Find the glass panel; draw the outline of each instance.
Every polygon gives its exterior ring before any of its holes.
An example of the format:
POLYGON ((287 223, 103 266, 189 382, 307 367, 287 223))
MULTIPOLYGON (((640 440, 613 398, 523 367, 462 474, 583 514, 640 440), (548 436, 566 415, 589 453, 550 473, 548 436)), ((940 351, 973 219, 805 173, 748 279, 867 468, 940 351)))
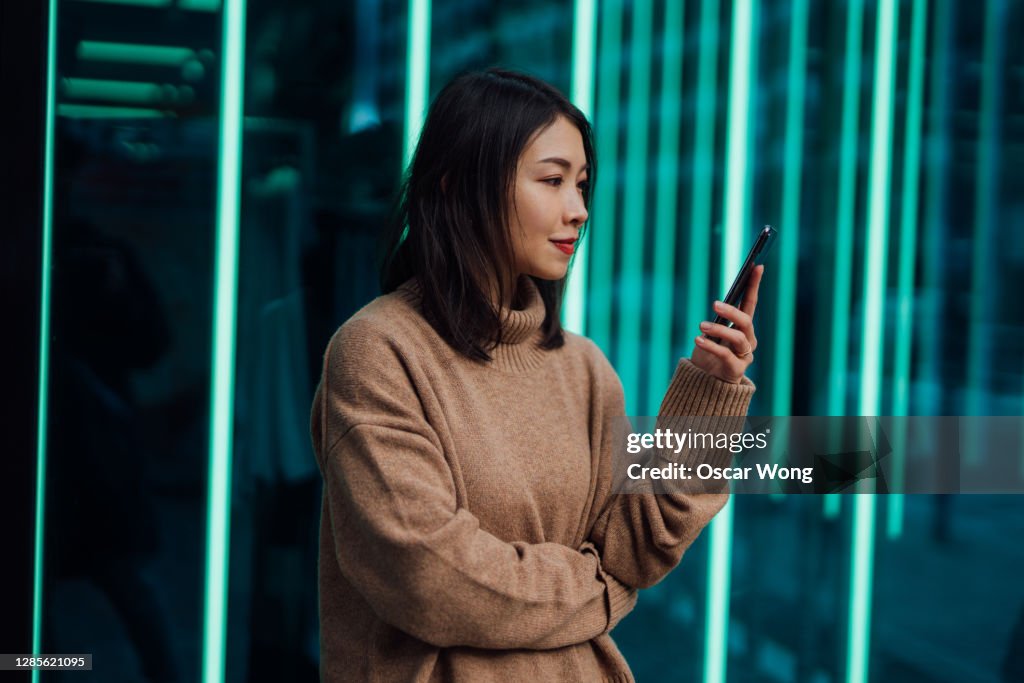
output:
POLYGON ((386 219, 400 170, 405 87, 401 58, 406 48, 406 5, 365 1, 330 5, 254 3, 248 5, 240 240, 236 404, 226 678, 231 681, 319 680, 317 577, 321 482, 309 435, 310 407, 327 341, 341 323, 379 292, 374 267, 376 232, 386 219))
POLYGON ((211 318, 220 14, 176 9, 149 3, 66 2, 59 3, 53 259, 51 378, 49 407, 43 653, 93 653, 93 672, 42 673, 42 680, 194 680, 198 667, 203 584, 211 318))

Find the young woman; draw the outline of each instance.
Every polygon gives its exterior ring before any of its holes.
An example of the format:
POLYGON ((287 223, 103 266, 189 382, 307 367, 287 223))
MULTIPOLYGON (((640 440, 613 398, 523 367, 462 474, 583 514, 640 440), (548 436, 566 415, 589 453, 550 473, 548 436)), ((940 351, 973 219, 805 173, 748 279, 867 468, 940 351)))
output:
MULTIPOLYGON (((312 409, 311 434, 324 481, 319 568, 322 681, 452 681, 633 681, 632 674, 609 633, 636 603, 636 591, 662 580, 729 495, 619 495, 612 493, 612 420, 625 414, 622 384, 602 351, 589 339, 560 329, 559 309, 570 257, 583 232, 596 168, 590 127, 581 112, 553 87, 519 72, 493 69, 461 75, 445 87, 431 106, 386 244, 381 280, 384 293, 345 322, 330 339, 312 409)), ((680 359, 658 414, 682 416, 745 416, 754 387, 744 374, 756 345, 752 320, 762 268, 756 271, 743 308, 717 307, 736 327, 702 326, 718 343, 699 337, 691 359, 680 359)))

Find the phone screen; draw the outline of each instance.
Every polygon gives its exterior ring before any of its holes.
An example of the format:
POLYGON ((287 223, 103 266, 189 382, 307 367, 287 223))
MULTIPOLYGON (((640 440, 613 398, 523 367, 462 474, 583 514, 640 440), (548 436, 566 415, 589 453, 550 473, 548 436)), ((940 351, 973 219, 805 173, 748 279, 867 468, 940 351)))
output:
MULTIPOLYGON (((768 250, 775 240, 778 233, 772 226, 766 225, 760 232, 749 252, 740 270, 734 279, 723 301, 735 307, 739 307, 742 302, 750 276, 754 267, 761 264, 768 250)), ((713 322, 731 327, 734 323, 717 314, 713 322)), ((718 338, 708 336, 715 342, 719 342, 718 338)))

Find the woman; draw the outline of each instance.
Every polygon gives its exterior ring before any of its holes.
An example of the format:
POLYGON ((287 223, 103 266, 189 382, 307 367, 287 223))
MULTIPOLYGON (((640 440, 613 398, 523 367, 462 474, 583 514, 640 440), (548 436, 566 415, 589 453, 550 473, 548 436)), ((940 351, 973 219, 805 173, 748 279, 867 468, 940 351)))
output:
MULTIPOLYGON (((553 87, 521 73, 492 69, 460 76, 439 93, 428 114, 386 247, 381 295, 343 324, 329 342, 312 412, 311 433, 324 480, 319 569, 322 681, 633 681, 627 665, 608 633, 636 603, 636 591, 663 579, 729 495, 612 495, 611 421, 624 414, 623 386, 605 356, 592 341, 559 328, 559 305, 573 246, 582 236, 596 167, 590 129, 584 115, 553 87)), ((700 337, 691 359, 680 360, 659 414, 688 416, 745 415, 755 386, 743 375, 756 344, 751 320, 761 274, 758 268, 743 309, 717 308, 736 328, 711 325, 705 330, 722 344, 700 337)))

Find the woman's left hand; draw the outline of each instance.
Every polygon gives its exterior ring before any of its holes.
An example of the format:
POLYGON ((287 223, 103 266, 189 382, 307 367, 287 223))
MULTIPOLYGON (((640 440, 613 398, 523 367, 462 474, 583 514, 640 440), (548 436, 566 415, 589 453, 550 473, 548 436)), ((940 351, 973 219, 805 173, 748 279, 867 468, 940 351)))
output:
POLYGON ((714 307, 715 312, 733 323, 733 327, 705 321, 700 324, 703 335, 696 337, 691 362, 707 373, 729 383, 740 383, 745 372, 753 361, 753 353, 757 346, 753 323, 753 316, 757 305, 758 291, 764 269, 764 265, 759 265, 753 271, 740 308, 716 301, 714 307), (720 338, 718 344, 708 337, 720 338))

